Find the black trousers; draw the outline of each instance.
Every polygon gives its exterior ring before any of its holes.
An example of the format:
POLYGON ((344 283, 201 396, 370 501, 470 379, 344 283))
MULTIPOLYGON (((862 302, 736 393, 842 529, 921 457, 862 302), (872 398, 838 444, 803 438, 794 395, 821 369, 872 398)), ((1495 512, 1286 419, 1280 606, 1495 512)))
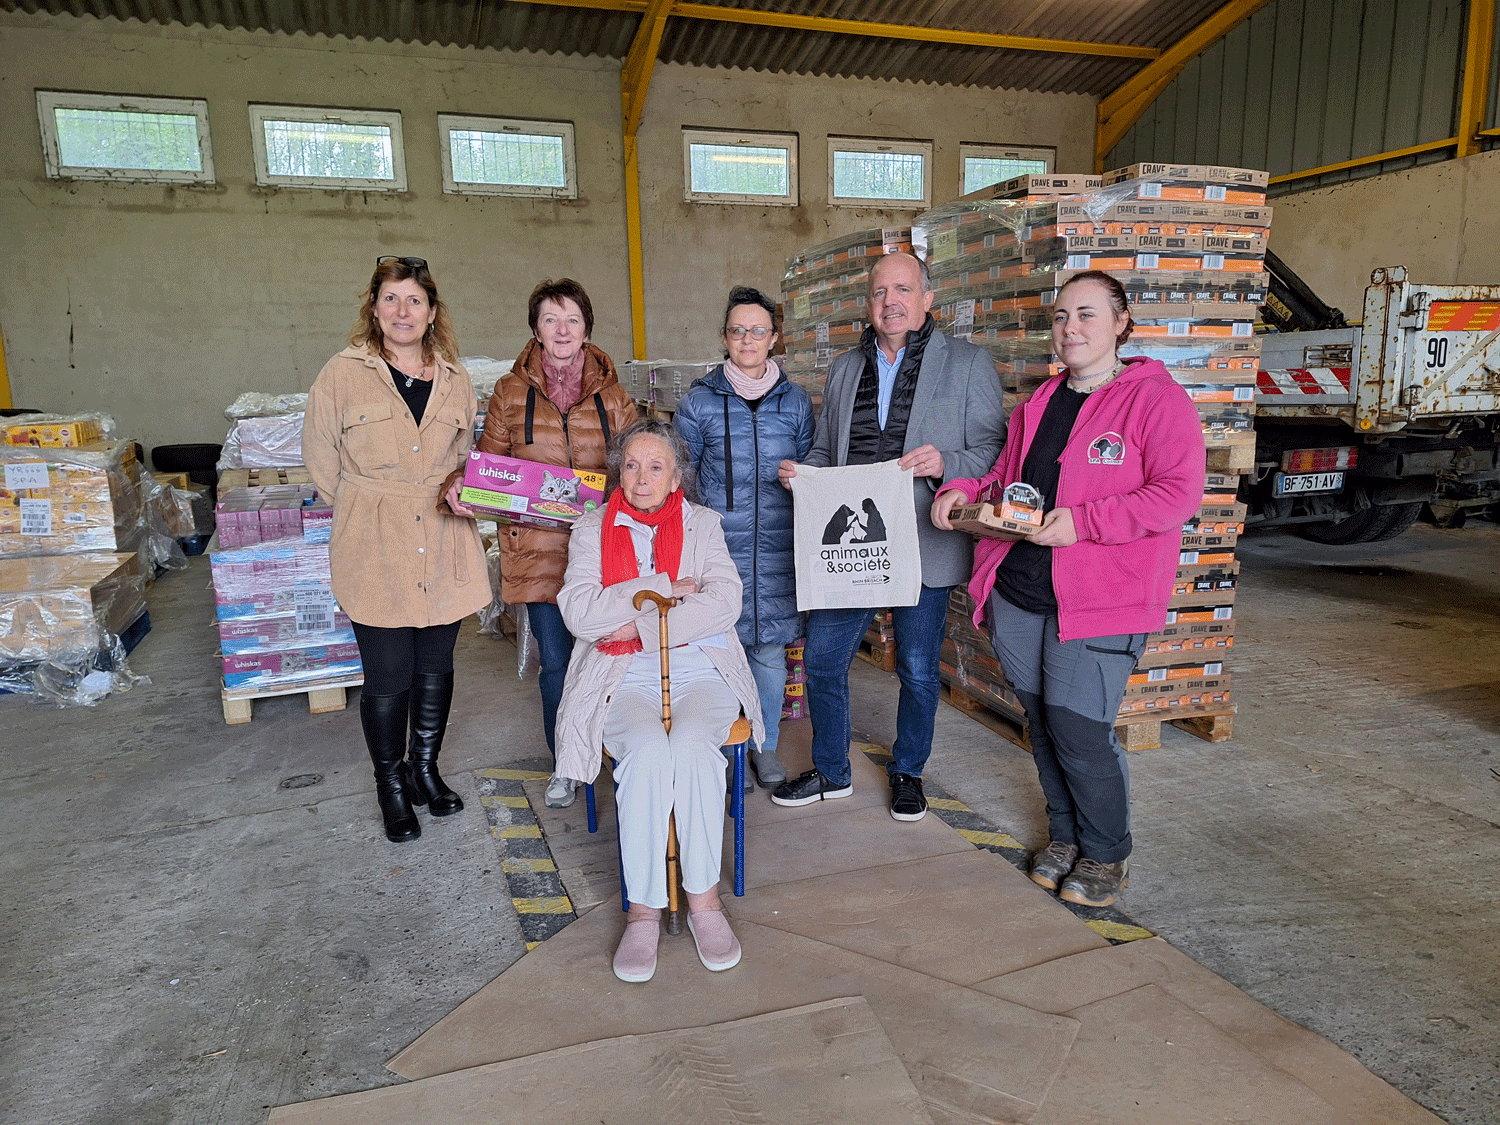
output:
POLYGON ((1130 675, 1146 644, 1146 635, 1140 634, 1058 640, 1058 619, 1016 608, 995 590, 986 602, 992 643, 1011 686, 1027 712, 1034 761, 1046 800, 1051 841, 1079 845, 1083 856, 1105 864, 1123 861, 1131 852, 1128 763, 1112 727, 1130 675))
POLYGON ((386 628, 352 622, 364 669, 363 694, 375 696, 396 695, 411 688, 416 675, 444 675, 453 671, 453 653, 462 620, 447 624, 424 627, 386 628))

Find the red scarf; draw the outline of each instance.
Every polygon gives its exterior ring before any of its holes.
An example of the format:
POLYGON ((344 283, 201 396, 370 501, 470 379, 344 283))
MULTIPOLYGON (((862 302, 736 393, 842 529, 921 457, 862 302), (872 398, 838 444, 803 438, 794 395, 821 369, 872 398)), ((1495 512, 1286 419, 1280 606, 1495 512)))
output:
MULTIPOLYGON (((638 511, 625 500, 623 489, 617 488, 609 500, 601 530, 602 584, 608 586, 641 576, 631 531, 616 520, 621 513, 642 524, 654 528, 653 561, 657 572, 667 574, 673 581, 677 580, 684 541, 684 528, 682 516, 683 492, 675 489, 660 508, 650 513, 638 511)), ((627 642, 597 642, 597 648, 608 656, 643 652, 643 643, 637 638, 627 642)))

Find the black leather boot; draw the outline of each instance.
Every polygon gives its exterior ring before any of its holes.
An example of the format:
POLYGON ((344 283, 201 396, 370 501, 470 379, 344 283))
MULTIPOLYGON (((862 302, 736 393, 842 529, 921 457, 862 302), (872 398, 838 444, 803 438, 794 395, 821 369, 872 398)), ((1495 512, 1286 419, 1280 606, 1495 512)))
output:
POLYGON ((454 690, 454 674, 450 672, 444 675, 416 674, 413 679, 409 755, 412 782, 411 799, 414 804, 427 805, 432 815, 438 817, 452 815, 464 809, 462 799, 447 786, 439 774, 437 766, 454 690))
POLYGON ((377 798, 383 818, 386 836, 390 841, 399 842, 417 838, 422 830, 412 807, 404 761, 406 750, 410 690, 395 695, 377 696, 361 693, 360 710, 361 720, 374 771, 377 798))

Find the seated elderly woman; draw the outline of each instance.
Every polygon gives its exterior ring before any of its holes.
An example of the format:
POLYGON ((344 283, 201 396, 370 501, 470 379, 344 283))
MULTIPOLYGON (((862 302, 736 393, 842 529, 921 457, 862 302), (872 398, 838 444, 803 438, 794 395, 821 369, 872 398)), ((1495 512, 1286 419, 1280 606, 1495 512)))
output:
POLYGON ((742 708, 757 740, 765 738, 757 689, 735 629, 741 610, 742 584, 716 512, 685 500, 692 478, 687 452, 668 423, 639 422, 617 437, 607 460, 613 492, 605 509, 581 516, 572 529, 568 565, 557 605, 575 638, 557 721, 557 772, 564 777, 591 782, 600 770, 602 744, 614 759, 622 864, 629 905, 625 932, 613 958, 613 971, 623 981, 648 981, 654 973, 661 915, 668 901, 665 860, 669 817, 675 808, 689 925, 701 962, 713 972, 737 965, 741 952, 718 897, 727 781, 721 747, 742 708), (658 608, 648 599, 636 610, 632 599, 642 590, 678 600, 666 617, 670 645, 672 722, 669 734, 663 726, 658 608))

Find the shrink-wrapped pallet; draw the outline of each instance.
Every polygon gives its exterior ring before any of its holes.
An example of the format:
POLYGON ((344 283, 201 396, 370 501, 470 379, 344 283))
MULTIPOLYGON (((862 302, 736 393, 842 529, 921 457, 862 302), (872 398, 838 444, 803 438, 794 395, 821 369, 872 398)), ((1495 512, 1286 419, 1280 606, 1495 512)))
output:
POLYGON ((226 689, 268 691, 360 676, 361 664, 351 624, 339 608, 331 589, 328 544, 297 535, 237 548, 219 549, 210 555, 220 640, 223 681, 226 689))
POLYGON ((147 534, 141 473, 133 442, 108 440, 77 448, 0 446, 0 557, 11 557, 108 551, 128 553, 145 550, 147 534))

